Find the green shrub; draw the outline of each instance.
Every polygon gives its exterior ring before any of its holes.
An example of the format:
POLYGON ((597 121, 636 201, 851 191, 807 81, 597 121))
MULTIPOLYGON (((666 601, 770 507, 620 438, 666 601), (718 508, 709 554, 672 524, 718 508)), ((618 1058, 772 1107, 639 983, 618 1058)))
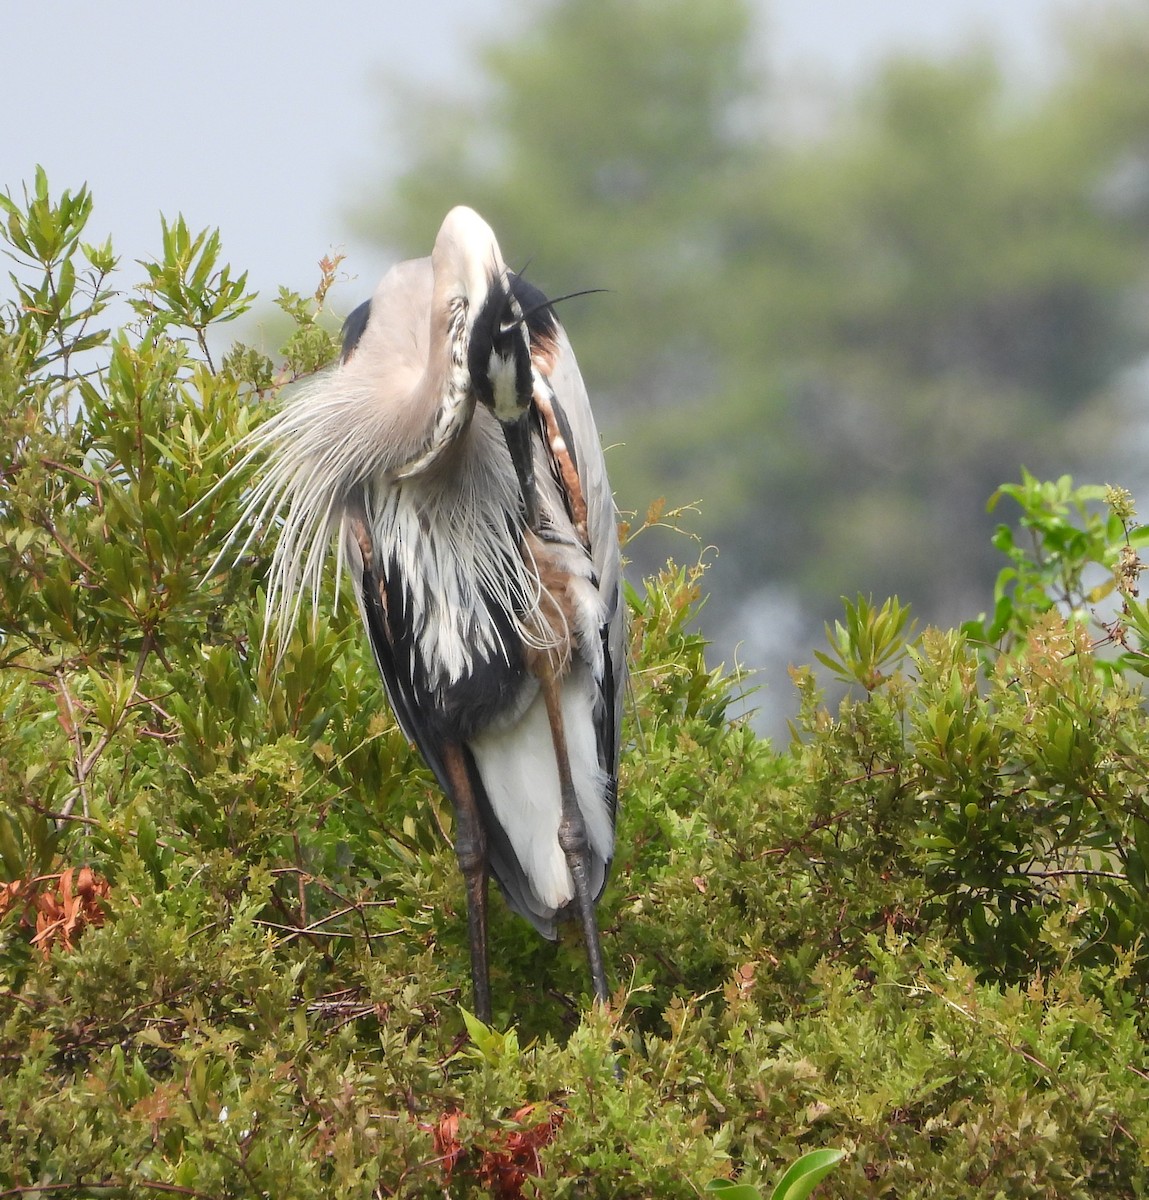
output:
POLYGON ((0 863, 0 1191, 12 1195, 362 1196, 417 1195, 697 1196, 715 1177, 763 1191, 808 1150, 845 1151, 817 1193, 844 1197, 1143 1196, 1149 1188, 1149 1058, 1144 1051, 1148 724, 1140 690, 1149 626, 1136 587, 1144 538, 1125 493, 1024 480, 999 493, 1019 503, 1022 536, 1003 526, 995 540, 1007 556, 992 613, 957 630, 915 630, 899 603, 849 602, 821 661, 857 689, 830 712, 809 667, 792 671, 800 702, 791 745, 774 749, 726 712, 742 681, 708 667, 695 625, 701 576, 672 566, 631 594, 633 698, 615 873, 600 911, 616 994, 608 1012, 590 1009, 577 939, 547 945, 496 904, 492 917, 496 1028, 468 1021, 465 917, 445 801, 388 714, 351 605, 327 593, 317 622, 302 619, 278 668, 261 647, 266 543, 226 551, 245 480, 228 474, 237 440, 264 418, 276 387, 329 360, 336 348, 324 310, 334 264, 323 264, 316 297, 280 296, 292 324, 281 365, 240 345, 212 369, 208 331, 249 304, 242 279, 220 263, 218 238, 175 221, 134 302, 138 326, 113 333, 101 325, 116 265, 111 246, 82 243, 88 193, 52 195, 42 173, 25 199, 2 201, 16 296, 0 313, 0 623, 0 863))

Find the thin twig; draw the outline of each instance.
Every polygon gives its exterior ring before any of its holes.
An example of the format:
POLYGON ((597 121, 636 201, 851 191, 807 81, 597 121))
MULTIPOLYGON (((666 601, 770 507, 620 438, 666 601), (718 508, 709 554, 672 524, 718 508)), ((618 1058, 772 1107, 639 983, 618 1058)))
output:
POLYGON ((153 646, 152 634, 148 631, 145 635, 138 654, 130 690, 118 720, 113 725, 102 732, 86 755, 76 710, 62 670, 58 669, 56 675, 59 691, 68 710, 76 756, 75 771, 76 786, 66 799, 61 809, 61 821, 70 818, 77 798, 83 799, 84 818, 90 818, 87 780, 103 752, 123 726, 129 713, 136 702, 145 664, 153 646))
POLYGON ((100 481, 71 466, 42 456, 40 461, 43 466, 68 474, 88 484, 93 488, 95 493, 97 510, 102 514, 104 510, 104 505, 100 481))
POLYGON ((1026 870, 1021 872, 1024 878, 1053 879, 1064 877, 1083 876, 1126 881, 1126 877, 1123 873, 1096 869, 1082 868, 1065 868, 1052 870, 1026 870))
POLYGON ((54 523, 50 520, 45 520, 43 526, 63 553, 81 568, 89 577, 93 577, 95 573, 91 565, 80 556, 59 533, 54 523))
MULTIPOLYGON (((394 936, 402 931, 390 930, 364 934, 318 928, 321 922, 303 927, 273 922, 262 919, 256 919, 252 923, 260 927, 282 932, 291 936, 311 936, 316 935, 329 938, 355 939, 364 936, 369 940, 394 936)), ((351 910, 344 910, 340 916, 351 910)))

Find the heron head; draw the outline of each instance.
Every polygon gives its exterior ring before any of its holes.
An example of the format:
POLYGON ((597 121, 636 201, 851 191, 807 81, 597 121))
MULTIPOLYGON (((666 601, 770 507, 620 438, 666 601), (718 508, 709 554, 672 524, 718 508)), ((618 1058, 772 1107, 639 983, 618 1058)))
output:
POLYGON ((528 330, 522 309, 510 286, 508 273, 504 270, 491 274, 485 298, 474 315, 468 347, 468 368, 476 397, 499 421, 520 485, 527 524, 536 529, 539 523, 539 504, 535 479, 530 418, 533 403, 534 383, 528 330))
POLYGON ((539 503, 534 472, 530 419, 534 385, 528 328, 496 240, 488 224, 473 210, 461 205, 448 212, 437 239, 431 260, 448 306, 458 304, 465 314, 466 362, 473 396, 499 420, 520 486, 527 524, 536 529, 539 519, 539 503))
POLYGON ((515 422, 530 409, 533 396, 533 379, 528 332, 521 308, 510 287, 506 273, 500 272, 490 277, 485 297, 473 316, 467 354, 469 372, 476 397, 504 424, 515 422))

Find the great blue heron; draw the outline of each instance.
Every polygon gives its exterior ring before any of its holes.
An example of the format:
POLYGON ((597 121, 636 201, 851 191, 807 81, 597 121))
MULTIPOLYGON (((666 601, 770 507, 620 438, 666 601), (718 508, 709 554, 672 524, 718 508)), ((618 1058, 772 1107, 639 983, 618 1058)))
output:
POLYGON ((257 528, 278 516, 282 524, 269 575, 269 617, 288 627, 304 595, 317 599, 326 552, 337 531, 340 560, 350 564, 364 624, 395 715, 454 804, 458 861, 465 881, 475 1011, 482 1021, 492 1019, 487 944, 487 883, 492 874, 512 908, 553 939, 557 917, 572 908, 582 924, 595 996, 605 1001, 608 991, 595 913, 613 854, 624 659, 624 618, 615 509, 585 387, 564 329, 544 294, 506 266, 492 230, 474 211, 459 206, 446 215, 430 257, 397 264, 345 323, 341 362, 298 394, 254 434, 249 456, 266 456, 267 468, 249 500, 243 522, 257 528))

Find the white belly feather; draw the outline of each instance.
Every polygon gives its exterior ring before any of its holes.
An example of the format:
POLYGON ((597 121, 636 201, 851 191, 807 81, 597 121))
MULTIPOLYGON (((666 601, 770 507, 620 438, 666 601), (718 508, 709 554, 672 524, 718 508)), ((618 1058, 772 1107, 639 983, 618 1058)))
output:
MULTIPOLYGON (((468 742, 495 814, 506 833, 537 899, 554 911, 574 898, 573 882, 558 839, 561 799, 556 759, 543 696, 539 692, 521 719, 511 728, 490 729, 468 742)), ((562 703, 572 778, 592 850, 590 892, 596 896, 603 885, 606 866, 612 857, 613 829, 606 801, 607 778, 599 764, 594 719, 594 686, 587 668, 578 665, 562 683, 562 703)))

